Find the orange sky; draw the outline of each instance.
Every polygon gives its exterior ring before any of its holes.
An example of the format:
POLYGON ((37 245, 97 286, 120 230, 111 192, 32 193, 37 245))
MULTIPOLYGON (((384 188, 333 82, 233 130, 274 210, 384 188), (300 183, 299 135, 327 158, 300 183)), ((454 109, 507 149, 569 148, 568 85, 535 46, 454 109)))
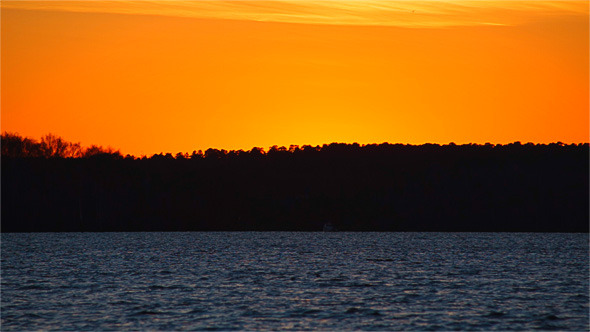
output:
POLYGON ((444 143, 575 142, 589 142, 588 1, 284 1, 71 1, 2 1, 1 26, 1 129, 36 138, 50 132, 70 141, 114 147, 135 155, 196 150, 208 148, 249 149, 255 146, 319 144, 335 142, 382 143, 444 143))

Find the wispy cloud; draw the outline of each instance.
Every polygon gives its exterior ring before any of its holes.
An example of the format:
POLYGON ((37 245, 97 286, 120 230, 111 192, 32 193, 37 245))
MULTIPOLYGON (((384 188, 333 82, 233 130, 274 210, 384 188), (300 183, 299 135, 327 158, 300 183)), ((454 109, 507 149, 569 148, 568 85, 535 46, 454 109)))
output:
POLYGON ((589 15, 588 1, 545 1, 541 0, 529 1, 502 0, 496 1, 474 0, 469 1, 457 0, 416 1, 358 0, 278 0, 254 1, 243 0, 233 1, 209 0, 198 1, 156 0, 128 1, 119 0, 109 1, 94 0, 74 1, 57 1, 51 0, 39 1, 18 0, 1 2, 2 8, 37 10, 152 15, 274 22, 316 24, 421 27, 475 26, 480 25, 493 26, 516 25, 548 15, 589 15))

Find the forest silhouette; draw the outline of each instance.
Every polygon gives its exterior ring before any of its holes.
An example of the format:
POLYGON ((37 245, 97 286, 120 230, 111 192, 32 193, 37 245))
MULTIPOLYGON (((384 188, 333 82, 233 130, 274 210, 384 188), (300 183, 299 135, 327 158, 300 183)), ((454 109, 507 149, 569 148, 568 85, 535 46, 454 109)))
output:
POLYGON ((2 232, 81 231, 204 231, 247 230, 320 231, 328 221, 342 231, 508 231, 531 232, 589 232, 589 144, 522 144, 518 142, 505 145, 484 144, 449 145, 357 144, 332 143, 321 146, 308 145, 232 151, 213 149, 189 153, 161 154, 140 158, 97 146, 85 148, 50 134, 38 141, 12 133, 3 133, 1 145, 2 159, 2 232))

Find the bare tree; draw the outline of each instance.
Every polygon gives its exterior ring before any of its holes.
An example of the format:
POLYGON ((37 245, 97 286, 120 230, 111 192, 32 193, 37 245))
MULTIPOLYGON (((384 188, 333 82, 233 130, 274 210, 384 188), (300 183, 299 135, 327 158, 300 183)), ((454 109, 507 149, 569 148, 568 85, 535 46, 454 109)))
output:
POLYGON ((41 155, 47 158, 58 157, 66 158, 69 151, 70 144, 64 140, 62 138, 52 134, 48 134, 41 138, 41 155))

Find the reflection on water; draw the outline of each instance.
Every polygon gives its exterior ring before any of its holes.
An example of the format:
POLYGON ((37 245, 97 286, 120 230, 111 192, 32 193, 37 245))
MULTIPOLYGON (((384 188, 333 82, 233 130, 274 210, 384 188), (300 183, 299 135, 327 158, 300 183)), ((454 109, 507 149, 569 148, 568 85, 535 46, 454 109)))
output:
POLYGON ((374 330, 487 330, 542 329, 589 330, 588 234, 458 233, 325 233, 219 232, 215 233, 108 233, 2 234, 2 252, 1 317, 3 330, 113 330, 129 329, 188 330, 216 329, 227 330, 287 329, 374 330))

